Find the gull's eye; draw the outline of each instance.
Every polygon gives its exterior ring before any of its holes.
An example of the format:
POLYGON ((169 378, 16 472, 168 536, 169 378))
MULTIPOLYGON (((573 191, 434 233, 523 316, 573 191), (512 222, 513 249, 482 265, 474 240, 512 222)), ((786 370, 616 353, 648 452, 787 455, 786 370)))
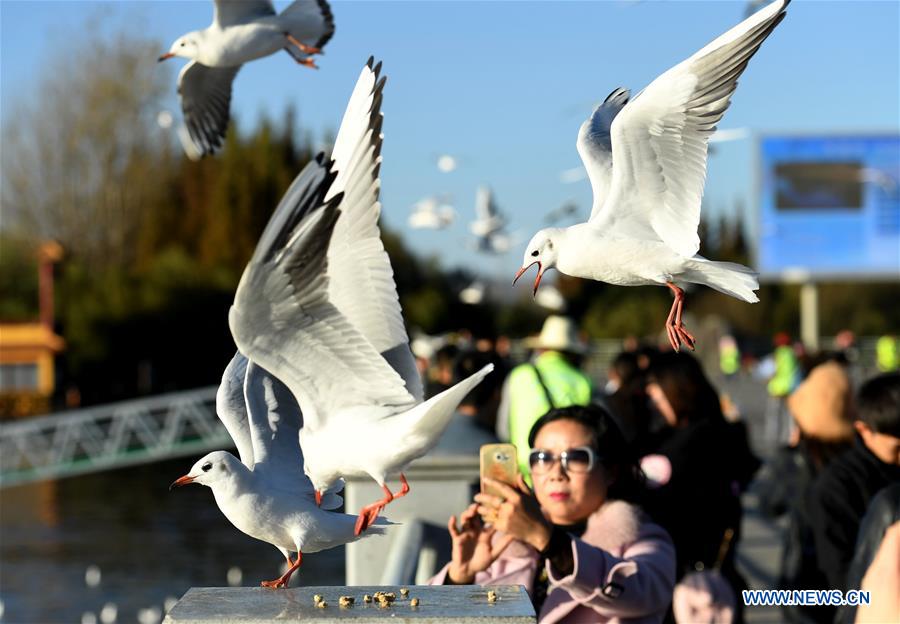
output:
POLYGON ((185 42, 181 42, 180 45, 182 47, 186 46, 185 45, 185 42))
POLYGON ((201 468, 204 472, 208 472, 212 467, 212 464, 208 462, 201 467, 201 468))
POLYGON ((537 250, 536 250, 531 253, 532 258, 533 257, 537 257, 539 255, 539 251, 537 250))

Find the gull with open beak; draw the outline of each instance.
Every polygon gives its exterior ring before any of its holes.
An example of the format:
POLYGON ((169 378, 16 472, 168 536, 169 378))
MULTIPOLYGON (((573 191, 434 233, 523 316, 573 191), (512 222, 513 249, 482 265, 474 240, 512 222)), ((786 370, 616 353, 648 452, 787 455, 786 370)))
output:
POLYGON ((710 43, 695 54, 662 74, 631 100, 627 89, 615 89, 581 126, 576 144, 593 189, 593 206, 589 221, 566 228, 546 228, 536 233, 527 246, 517 280, 531 265, 538 264, 535 293, 545 270, 555 268, 567 275, 624 286, 665 285, 673 292, 674 300, 665 325, 671 347, 677 351, 683 343, 693 350, 695 341, 682 322, 684 292, 675 282, 700 284, 750 303, 757 302, 758 280, 754 270, 734 263, 712 261, 700 256, 698 230, 709 139, 730 103, 739 78, 752 57, 784 17, 788 0, 776 0, 710 43))

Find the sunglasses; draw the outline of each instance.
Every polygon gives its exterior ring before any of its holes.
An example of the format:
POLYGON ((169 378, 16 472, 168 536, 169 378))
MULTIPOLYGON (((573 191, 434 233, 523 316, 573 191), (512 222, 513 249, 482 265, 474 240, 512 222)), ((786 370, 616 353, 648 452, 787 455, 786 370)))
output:
POLYGON ((557 455, 549 451, 541 449, 533 449, 529 455, 529 465, 533 474, 544 474, 549 472, 558 460, 564 471, 571 473, 586 473, 591 471, 599 457, 596 451, 589 447, 578 447, 563 451, 557 455))

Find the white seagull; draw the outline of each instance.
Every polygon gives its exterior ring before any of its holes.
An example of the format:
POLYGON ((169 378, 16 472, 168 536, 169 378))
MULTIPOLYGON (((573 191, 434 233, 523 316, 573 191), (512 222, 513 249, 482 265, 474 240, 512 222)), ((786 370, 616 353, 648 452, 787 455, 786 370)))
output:
POLYGON ((441 230, 452 224, 455 219, 456 213, 453 207, 440 197, 436 196, 429 196, 418 201, 413 207, 413 209, 408 218, 408 225, 414 229, 428 229, 441 230))
POLYGON ((470 230, 475 236, 482 237, 487 237, 498 232, 505 227, 507 220, 500 212, 493 199, 493 195, 489 187, 483 185, 478 187, 476 194, 476 219, 470 223, 470 230))
MULTIPOLYGON (((312 553, 355 541, 356 516, 330 511, 342 505, 341 497, 329 491, 317 506, 315 490, 303 471, 304 461, 298 437, 303 424, 299 406, 287 387, 261 367, 237 353, 226 368, 216 396, 216 411, 234 441, 241 460, 226 451, 213 451, 195 463, 188 474, 176 480, 171 487, 197 483, 211 488, 219 508, 232 524, 247 535, 274 545, 286 557, 288 570, 275 580, 261 582, 262 586, 277 588, 287 586, 291 576, 302 563, 303 553, 312 553), (290 552, 297 552, 296 561, 291 561, 290 552)), ((382 526, 375 526, 372 534, 383 532, 382 526)))
POLYGON ((384 489, 384 498, 362 508, 355 531, 364 531, 388 502, 410 490, 401 471, 401 490, 395 495, 385 484, 386 477, 429 451, 438 441, 460 400, 493 369, 490 365, 442 393, 423 403, 421 381, 408 343, 390 263, 383 246, 377 222, 381 208, 378 200, 384 77, 379 79, 380 68, 370 58, 360 75, 343 118, 330 162, 321 155, 301 172, 276 208, 240 281, 228 320, 239 351, 283 381, 297 398, 305 417, 300 439, 305 459, 304 469, 318 492, 324 492, 342 476, 370 476, 384 489))
POLYGON ((190 32, 178 38, 168 52, 159 57, 159 62, 177 56, 192 60, 180 72, 177 87, 188 132, 198 151, 203 155, 211 154, 220 147, 227 129, 233 79, 243 64, 272 54, 283 49, 299 63, 312 68, 317 68, 310 55, 319 53, 334 33, 334 20, 327 0, 297 0, 277 14, 270 0, 214 0, 213 23, 205 29, 190 32))
POLYGON ((659 284, 669 286, 675 298, 665 325, 673 350, 685 343, 693 349, 695 340, 682 324, 683 292, 674 282, 698 283, 751 303, 758 301, 756 272, 738 264, 710 261, 697 254, 699 247, 698 226, 706 169, 708 140, 728 106, 740 76, 751 57, 784 16, 788 0, 777 0, 660 76, 629 102, 628 90, 615 89, 580 128, 576 147, 588 172, 594 194, 589 221, 566 228, 541 229, 530 241, 513 284, 531 265, 539 265, 534 287, 535 293, 545 270, 553 267, 568 275, 626 286, 659 284))

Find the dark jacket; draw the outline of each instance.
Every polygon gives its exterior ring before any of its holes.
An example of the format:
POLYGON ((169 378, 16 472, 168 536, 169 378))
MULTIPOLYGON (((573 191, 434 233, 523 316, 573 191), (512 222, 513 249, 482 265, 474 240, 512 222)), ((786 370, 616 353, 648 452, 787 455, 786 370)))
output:
POLYGON ((669 429, 666 436, 658 443, 655 452, 665 455, 671 463, 672 475, 667 484, 649 492, 647 507, 653 518, 669 531, 676 546, 679 578, 686 572, 697 568, 700 563, 705 569, 713 566, 722 559, 721 547, 727 530, 732 529, 734 536, 725 554, 723 569, 730 563, 739 532, 741 513, 740 492, 746 487, 760 463, 749 449, 744 429, 720 420, 706 420, 680 428, 669 429))
MULTIPOLYGON (((765 467, 757 479, 754 488, 758 496, 761 512, 773 519, 784 514, 788 515, 788 526, 783 536, 781 565, 777 585, 778 589, 790 590, 821 589, 829 587, 826 577, 819 568, 808 502, 818 470, 816 463, 804 440, 797 448, 783 447, 765 467)), ((830 623, 833 611, 814 605, 790 605, 782 607, 784 617, 787 622, 806 624, 815 622, 830 623)))
MULTIPOLYGON (((878 550, 887 528, 900 519, 900 483, 896 483, 881 490, 872 501, 861 523, 854 556, 847 577, 846 585, 848 589, 859 589, 862 579, 875 556, 878 550)), ((856 606, 845 606, 839 608, 835 624, 851 624, 855 621, 856 611, 856 606)))
POLYGON ((900 467, 882 462, 868 450, 858 436, 855 445, 831 463, 816 480, 810 498, 810 511, 819 566, 825 574, 830 588, 846 590, 846 574, 853 556, 860 523, 870 502, 879 490, 891 484, 900 482, 900 467))

